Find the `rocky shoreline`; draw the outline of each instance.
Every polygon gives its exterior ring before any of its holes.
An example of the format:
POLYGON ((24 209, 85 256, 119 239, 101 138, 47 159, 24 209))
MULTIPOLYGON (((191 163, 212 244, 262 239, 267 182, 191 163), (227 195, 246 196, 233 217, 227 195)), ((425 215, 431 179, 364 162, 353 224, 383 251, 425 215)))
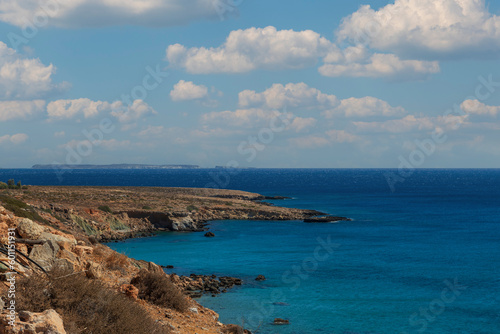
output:
MULTIPOLYGON (((18 251, 37 263, 38 268, 22 257, 15 269, 25 278, 35 277, 42 267, 47 273, 56 269, 85 277, 89 280, 96 280, 113 290, 130 298, 134 303, 139 303, 165 333, 250 333, 237 325, 224 325, 218 322, 218 315, 196 303, 193 299, 205 294, 215 296, 243 283, 240 278, 193 274, 189 276, 179 276, 174 273, 168 274, 158 264, 134 259, 117 253, 101 243, 153 235, 159 231, 175 231, 196 232, 205 231, 209 220, 305 220, 326 215, 317 211, 278 207, 262 201, 288 199, 280 196, 268 197, 243 191, 183 188, 105 187, 71 187, 31 186, 27 189, 0 191, 0 239, 5 246, 8 242, 8 230, 15 230, 18 251), (174 285, 185 297, 190 306, 182 311, 174 310, 171 306, 151 305, 150 294, 144 286, 152 274, 156 280, 168 280, 159 285, 164 288, 166 283, 174 285)), ((64 334, 63 321, 68 319, 66 314, 60 314, 48 309, 40 310, 28 316, 21 312, 16 313, 16 321, 23 326, 31 326, 30 319, 37 319, 54 333, 64 334)), ((0 315, 0 332, 12 334, 22 333, 7 326, 7 314, 4 310, 0 315)), ((0 268, 0 279, 7 279, 6 268, 0 268)), ((256 281, 266 280, 264 276, 256 274, 256 281)), ((0 284, 0 295, 5 296, 5 292, 0 284)), ((209 238, 214 233, 206 233, 209 238)))

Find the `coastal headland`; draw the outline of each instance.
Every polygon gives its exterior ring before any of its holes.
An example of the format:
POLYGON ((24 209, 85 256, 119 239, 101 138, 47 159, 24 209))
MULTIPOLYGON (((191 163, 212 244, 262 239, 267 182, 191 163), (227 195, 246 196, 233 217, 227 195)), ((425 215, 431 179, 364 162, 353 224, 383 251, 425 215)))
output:
MULTIPOLYGON (((80 312, 78 299, 72 304, 67 301, 73 298, 92 298, 93 293, 77 297, 73 296, 75 289, 85 291, 105 289, 95 296, 109 296, 89 303, 100 305, 100 314, 104 317, 106 312, 115 314, 117 306, 123 303, 128 311, 116 317, 116 326, 140 313, 143 324, 133 332, 170 333, 249 333, 237 325, 225 325, 219 322, 217 313, 201 306, 193 298, 205 292, 214 295, 246 282, 234 277, 219 277, 193 274, 189 277, 167 274, 155 263, 133 259, 112 250, 101 242, 151 235, 157 231, 204 231, 208 222, 214 220, 302 220, 323 214, 316 211, 279 207, 263 201, 267 199, 279 200, 285 197, 266 197, 259 194, 233 190, 185 188, 137 187, 90 187, 30 186, 26 189, 10 189, 0 191, 0 237, 3 251, 0 255, 0 291, 2 311, 0 315, 0 331, 4 333, 21 333, 18 329, 30 327, 50 330, 54 333, 67 333, 98 324, 99 319, 91 321, 84 316, 88 311, 80 312), (9 280, 15 275, 17 282, 17 308, 9 311, 9 280), (16 250, 14 257, 8 251, 13 243, 16 250), (118 304, 114 298, 122 298, 118 304)), ((108 327, 105 333, 116 333, 108 327)))

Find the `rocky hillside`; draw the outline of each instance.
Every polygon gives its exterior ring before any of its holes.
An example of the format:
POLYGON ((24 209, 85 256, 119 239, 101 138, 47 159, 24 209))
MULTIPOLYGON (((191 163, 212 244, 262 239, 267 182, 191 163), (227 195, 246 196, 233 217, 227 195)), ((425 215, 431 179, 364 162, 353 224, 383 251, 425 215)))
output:
POLYGON ((170 188, 78 187, 29 187, 29 189, 7 190, 0 192, 0 278, 0 310, 0 333, 7 333, 133 333, 249 333, 236 325, 224 325, 218 321, 218 315, 211 310, 204 308, 191 298, 202 293, 218 294, 243 283, 238 278, 194 275, 187 277, 166 274, 157 264, 128 258, 101 244, 102 240, 127 238, 162 230, 200 231, 209 220, 230 219, 248 219, 271 220, 303 219, 319 212, 275 207, 259 201, 265 199, 261 195, 238 191, 170 188), (14 300, 16 308, 11 306, 14 300))

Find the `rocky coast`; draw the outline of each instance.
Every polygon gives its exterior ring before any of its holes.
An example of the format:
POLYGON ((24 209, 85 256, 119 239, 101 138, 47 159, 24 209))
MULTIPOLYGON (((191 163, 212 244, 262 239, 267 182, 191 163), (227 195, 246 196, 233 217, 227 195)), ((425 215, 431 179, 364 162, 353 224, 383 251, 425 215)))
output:
MULTIPOLYGON (((210 220, 302 220, 323 214, 317 211, 278 207, 262 201, 268 199, 286 199, 282 197, 267 197, 253 193, 231 190, 180 188, 30 186, 26 189, 0 191, 0 236, 3 251, 0 255, 0 289, 2 312, 0 316, 0 333, 77 333, 97 322, 81 316, 78 301, 70 307, 67 302, 74 288, 59 291, 63 286, 95 284, 110 293, 110 299, 122 297, 127 310, 139 307, 135 313, 144 312, 147 325, 140 326, 135 332, 145 331, 161 333, 245 333, 244 329, 237 325, 225 325, 219 322, 217 313, 201 306, 193 299, 203 293, 215 295, 243 283, 239 278, 201 275, 181 276, 167 273, 157 264, 130 258, 107 247, 102 242, 150 235, 158 231, 204 231, 210 220), (17 276, 19 301, 15 310, 9 312, 9 278, 17 276), (15 260, 11 266, 8 249, 10 244, 15 244, 16 252, 15 260), (36 300, 26 300, 28 295, 41 294, 36 300), (64 302, 52 300, 64 294, 64 302), (9 317, 14 317, 14 323, 9 323, 9 317), (47 292, 56 289, 48 298, 47 292)), ((99 313, 114 312, 117 303, 102 304, 99 313)), ((103 333, 118 333, 109 326, 103 333)))

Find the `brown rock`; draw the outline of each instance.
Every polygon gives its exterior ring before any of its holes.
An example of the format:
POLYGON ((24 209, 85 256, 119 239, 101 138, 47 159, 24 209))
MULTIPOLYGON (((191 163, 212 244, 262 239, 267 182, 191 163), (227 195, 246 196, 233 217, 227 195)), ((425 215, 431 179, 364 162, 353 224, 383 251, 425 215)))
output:
POLYGON ((20 311, 15 317, 15 326, 13 327, 8 324, 9 320, 8 313, 4 311, 0 316, 0 333, 11 334, 34 334, 38 333, 42 334, 66 334, 62 319, 56 311, 50 309, 40 313, 36 313, 25 311, 20 311))
POLYGON ((120 286, 120 292, 124 293, 126 296, 134 300, 136 300, 138 299, 139 289, 133 285, 131 284, 124 284, 120 286))
POLYGON ((44 231, 44 229, 38 224, 29 219, 25 218, 22 218, 19 223, 17 227, 17 231, 19 235, 23 238, 31 240, 35 240, 39 238, 40 236, 44 231))
POLYGON ((90 261, 89 261, 86 266, 86 276, 89 278, 93 279, 97 279, 101 278, 103 273, 103 269, 101 265, 97 263, 90 261))
POLYGON ((86 246, 82 246, 78 245, 74 247, 74 253, 78 255, 78 256, 82 256, 85 254, 92 254, 94 249, 92 248, 94 247, 86 246))
POLYGON ((275 318, 273 324, 278 325, 288 325, 290 323, 289 320, 284 319, 280 318, 275 318))

